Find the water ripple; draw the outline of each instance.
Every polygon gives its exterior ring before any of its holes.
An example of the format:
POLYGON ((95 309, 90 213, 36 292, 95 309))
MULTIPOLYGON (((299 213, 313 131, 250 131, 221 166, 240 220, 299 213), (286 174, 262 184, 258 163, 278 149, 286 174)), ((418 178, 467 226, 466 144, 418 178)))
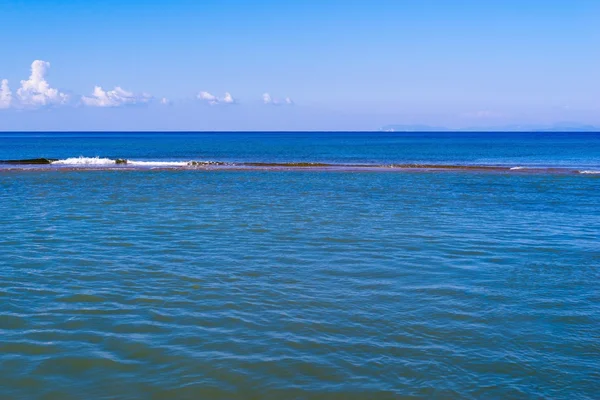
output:
POLYGON ((406 396, 444 398, 595 398, 600 371, 599 293, 596 287, 600 254, 595 234, 600 230, 600 195, 595 180, 573 176, 466 174, 405 174, 229 171, 206 173, 195 171, 136 171, 124 173, 100 172, 12 173, 1 176, 0 297, 0 387, 5 398, 252 398, 401 398, 406 396))

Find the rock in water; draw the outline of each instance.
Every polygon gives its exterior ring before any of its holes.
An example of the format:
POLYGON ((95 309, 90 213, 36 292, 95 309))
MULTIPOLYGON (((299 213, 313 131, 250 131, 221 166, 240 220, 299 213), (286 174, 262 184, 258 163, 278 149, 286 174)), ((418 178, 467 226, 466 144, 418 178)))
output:
POLYGON ((57 159, 37 158, 35 159, 11 160, 4 160, 0 161, 1 164, 12 164, 27 165, 50 164, 55 161, 59 161, 57 159))

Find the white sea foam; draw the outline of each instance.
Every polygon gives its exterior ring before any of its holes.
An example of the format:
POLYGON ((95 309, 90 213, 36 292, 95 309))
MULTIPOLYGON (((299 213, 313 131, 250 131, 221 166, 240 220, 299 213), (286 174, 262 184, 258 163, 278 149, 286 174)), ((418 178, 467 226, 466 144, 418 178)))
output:
POLYGON ((513 167, 509 169, 511 170, 519 170, 524 169, 524 167, 518 166, 517 167, 513 167))
POLYGON ((108 159, 110 158, 91 157, 87 157, 79 156, 81 157, 76 157, 64 159, 52 162, 52 164, 57 165, 95 165, 99 166, 116 164, 116 160, 108 159))
POLYGON ((183 167, 188 165, 188 161, 134 161, 128 160, 126 165, 135 166, 158 167, 183 167))
POLYGON ((600 174, 600 170, 585 170, 583 171, 579 171, 580 174, 600 174))
MULTIPOLYGON (((124 160, 125 161, 119 164, 138 167, 160 167, 167 168, 169 167, 206 166, 219 163, 208 161, 146 161, 124 160)), ((86 157, 80 156, 53 161, 52 164, 56 165, 71 166, 106 166, 118 164, 116 158, 115 159, 95 157, 86 157)))

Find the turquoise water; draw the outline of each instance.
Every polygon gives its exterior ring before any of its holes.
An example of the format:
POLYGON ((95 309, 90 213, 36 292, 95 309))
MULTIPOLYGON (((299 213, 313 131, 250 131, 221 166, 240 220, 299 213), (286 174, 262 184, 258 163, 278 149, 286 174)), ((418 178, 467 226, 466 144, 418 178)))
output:
MULTIPOLYGON (((600 174, 459 170, 432 171, 324 170, 317 168, 214 169, 164 168, 113 169, 86 164, 86 168, 13 166, 0 169, 0 393, 2 399, 154 398, 159 399, 284 399, 505 398, 593 399, 598 397, 600 376, 600 174)), ((600 135, 461 134, 371 134, 198 134, 166 135, 0 134, 0 159, 99 157, 154 161, 205 160, 232 162, 425 163, 429 164, 530 166, 593 170, 599 166, 600 135)))

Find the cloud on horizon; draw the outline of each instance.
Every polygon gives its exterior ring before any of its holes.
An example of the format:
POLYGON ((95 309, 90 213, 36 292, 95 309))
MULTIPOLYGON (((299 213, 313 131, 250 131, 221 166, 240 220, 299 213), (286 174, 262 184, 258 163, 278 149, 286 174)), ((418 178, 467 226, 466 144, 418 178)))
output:
POLYGON ((10 107, 12 103, 12 93, 8 85, 8 81, 7 79, 3 79, 0 84, 0 109, 5 109, 10 107))
POLYGON ((220 98, 206 91, 202 91, 197 95, 197 99, 206 102, 211 105, 226 104, 236 104, 237 100, 233 98, 233 96, 228 92, 225 93, 224 97, 220 98))
POLYGON ((50 62, 39 60, 35 60, 31 65, 31 74, 28 80, 21 80, 21 86, 17 91, 17 96, 22 106, 29 107, 40 107, 52 105, 60 105, 65 104, 69 101, 69 96, 50 86, 46 79, 46 75, 50 66, 50 62))
POLYGON ((138 95, 123 89, 119 86, 116 86, 112 91, 106 91, 100 86, 95 86, 91 96, 82 96, 81 101, 85 106, 94 107, 118 107, 132 105, 148 104, 152 100, 152 96, 145 93, 138 95))
MULTIPOLYGON (((146 93, 137 94, 126 90, 118 85, 111 90, 107 90, 97 84, 90 95, 75 95, 71 96, 51 86, 46 78, 50 67, 50 62, 42 60, 34 60, 31 65, 31 72, 28 80, 20 80, 21 86, 13 93, 10 87, 8 80, 4 79, 0 81, 0 109, 35 109, 43 107, 68 105, 105 108, 109 108, 149 104, 153 102, 162 105, 174 105, 173 101, 164 97, 155 98, 151 95, 146 93)), ((228 105, 239 104, 238 99, 234 98, 230 92, 225 92, 222 97, 218 96, 206 91, 202 91, 197 94, 197 99, 212 106, 219 105, 228 105)), ((262 97, 264 104, 277 106, 295 104, 288 96, 282 99, 273 97, 268 93, 264 93, 262 97)))
POLYGON ((283 99, 274 98, 268 93, 264 93, 262 97, 264 105, 294 105, 294 103, 292 99, 288 97, 287 97, 282 100, 283 99))

